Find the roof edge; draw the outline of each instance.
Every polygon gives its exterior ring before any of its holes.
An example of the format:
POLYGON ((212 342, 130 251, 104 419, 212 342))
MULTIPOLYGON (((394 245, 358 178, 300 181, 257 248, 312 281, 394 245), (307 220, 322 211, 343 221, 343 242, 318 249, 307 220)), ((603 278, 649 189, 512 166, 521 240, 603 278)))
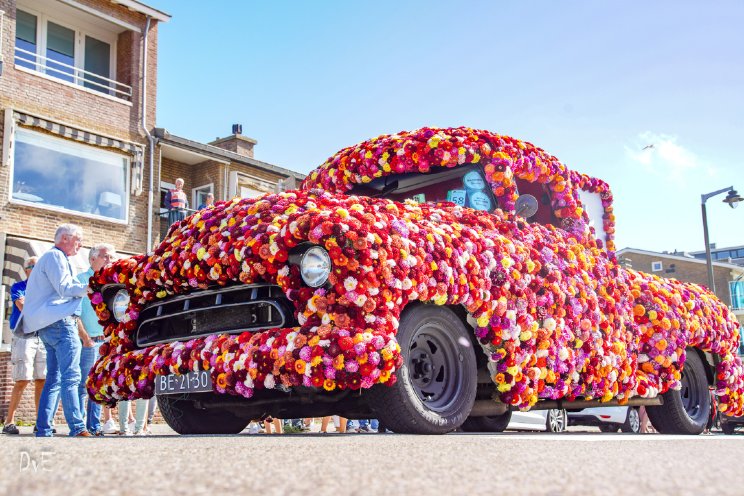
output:
POLYGON ((110 0, 112 3, 124 6, 131 10, 153 18, 161 22, 166 22, 171 19, 171 15, 154 8, 136 0, 110 0))
POLYGON ((234 162, 255 167, 264 171, 289 177, 293 177, 300 181, 304 180, 306 175, 281 167, 265 162, 241 155, 210 144, 206 144, 185 138, 170 134, 165 128, 154 128, 153 133, 159 141, 176 147, 189 148, 205 154, 224 159, 234 162))
MULTIPOLYGON (((707 264, 706 260, 690 257, 685 257, 677 255, 669 254, 648 250, 637 249, 637 248, 626 247, 616 251, 616 256, 619 256, 624 253, 633 252, 645 255, 649 255, 676 260, 689 262, 707 264)), ((734 269, 744 272, 744 266, 722 262, 716 261, 712 261, 713 265, 725 268, 734 269)))

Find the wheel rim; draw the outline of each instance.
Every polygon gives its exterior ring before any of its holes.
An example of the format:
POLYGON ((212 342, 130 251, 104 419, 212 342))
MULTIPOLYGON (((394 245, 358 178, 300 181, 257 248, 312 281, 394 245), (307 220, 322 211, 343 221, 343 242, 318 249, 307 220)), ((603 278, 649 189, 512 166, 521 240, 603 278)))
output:
POLYGON ((447 409, 455 400, 460 392, 464 376, 461 365, 464 358, 457 348, 457 345, 444 327, 435 322, 425 322, 412 336, 409 348, 408 369, 413 388, 420 401, 430 410, 440 412, 447 409))
POLYGON ((640 419, 638 411, 631 407, 628 412, 628 422, 632 432, 636 433, 640 432, 640 419))
POLYGON ((551 432, 562 432, 565 428, 565 419, 561 410, 550 409, 548 413, 548 419, 551 432))
POLYGON ((708 394, 708 391, 702 391, 694 385, 697 383, 696 371, 691 367, 685 367, 682 374, 680 396, 683 408, 691 419, 696 419, 701 410, 703 401, 703 394, 708 394))

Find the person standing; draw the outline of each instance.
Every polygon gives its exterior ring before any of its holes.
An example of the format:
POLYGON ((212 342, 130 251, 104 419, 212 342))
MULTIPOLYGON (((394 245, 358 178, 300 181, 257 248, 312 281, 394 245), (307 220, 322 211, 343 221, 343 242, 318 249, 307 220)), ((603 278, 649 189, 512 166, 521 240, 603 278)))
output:
POLYGON ((45 346, 47 354, 47 378, 41 393, 37 417, 37 437, 49 437, 53 435, 52 422, 60 395, 70 436, 91 437, 90 433, 86 430, 79 403, 78 389, 81 378, 79 365, 81 350, 75 314, 88 287, 74 278, 68 257, 76 255, 82 245, 82 230, 74 224, 62 224, 56 230, 54 247, 40 257, 28 280, 25 302, 15 333, 21 332, 27 337, 38 336, 45 346))
MULTIPOLYGON (((81 409, 86 420, 86 429, 93 434, 102 434, 101 419, 101 406, 88 398, 86 383, 87 378, 99 353, 99 349, 104 339, 103 327, 99 323, 98 318, 89 298, 85 297, 81 300, 80 316, 77 322, 79 335, 82 345, 80 360, 80 369, 81 379, 78 391, 81 409)), ((89 252, 90 269, 77 275, 76 279, 82 284, 87 284, 94 273, 109 263, 116 255, 114 247, 107 243, 101 243, 92 247, 89 252)))
POLYGON ((183 220, 185 217, 186 210, 188 207, 188 201, 186 193, 183 191, 184 181, 182 178, 177 178, 175 182, 175 187, 168 191, 164 200, 165 206, 168 210, 168 221, 171 225, 176 222, 183 220))
MULTIPOLYGON (((38 412, 39 401, 46 377, 46 351, 43 344, 38 336, 22 337, 13 336, 11 350, 12 377, 14 384, 2 433, 7 434, 20 434, 15 422, 15 413, 22 397, 23 392, 32 379, 35 387, 35 407, 38 412)), ((10 328, 15 329, 24 306, 26 290, 28 279, 37 261, 37 257, 28 257, 24 263, 24 268, 27 279, 14 283, 11 287, 12 312, 9 320, 10 328)))
POLYGON ((198 206, 198 210, 200 210, 214 206, 214 194, 210 193, 208 193, 205 198, 205 199, 204 203, 203 203, 198 206))

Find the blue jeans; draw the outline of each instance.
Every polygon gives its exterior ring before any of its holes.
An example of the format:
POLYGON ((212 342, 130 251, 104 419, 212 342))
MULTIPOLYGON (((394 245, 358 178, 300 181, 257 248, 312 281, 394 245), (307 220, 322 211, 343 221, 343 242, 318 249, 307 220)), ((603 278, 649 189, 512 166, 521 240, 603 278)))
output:
POLYGON ((80 370, 81 378, 78 392, 80 399, 80 406, 85 418, 87 430, 92 433, 98 433, 101 429, 100 419, 101 415, 101 406, 88 398, 86 383, 87 377, 93 365, 99 354, 100 342, 96 342, 93 347, 82 347, 80 358, 80 370), (87 407, 84 406, 87 399, 87 407))
POLYGON ((360 428, 365 428, 369 425, 373 430, 377 430, 379 426, 379 423, 377 419, 361 419, 360 421, 359 419, 359 424, 360 428))
POLYGON ((85 425, 80 408, 78 390, 81 377, 80 372, 80 364, 81 344, 78 334, 76 324, 72 317, 66 317, 38 331, 39 336, 46 348, 47 354, 47 376, 40 398, 37 421, 37 437, 52 437, 52 423, 60 395, 62 402, 65 418, 70 430, 69 436, 75 436, 85 430, 85 425))

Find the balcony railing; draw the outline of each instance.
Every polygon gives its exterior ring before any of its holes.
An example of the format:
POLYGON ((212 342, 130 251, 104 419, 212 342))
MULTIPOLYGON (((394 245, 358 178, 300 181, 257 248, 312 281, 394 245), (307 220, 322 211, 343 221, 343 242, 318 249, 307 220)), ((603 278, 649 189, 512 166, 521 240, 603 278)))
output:
MULTIPOLYGON (((160 219, 160 239, 163 240, 171 226, 169 214, 168 210, 162 208, 159 215, 160 219)), ((188 217, 197 211, 192 209, 182 209, 184 212, 184 217, 188 217)))
POLYGON ((15 65, 23 67, 79 86, 83 86, 97 92, 113 96, 122 100, 131 101, 132 93, 132 87, 111 79, 38 54, 15 46, 15 65))

